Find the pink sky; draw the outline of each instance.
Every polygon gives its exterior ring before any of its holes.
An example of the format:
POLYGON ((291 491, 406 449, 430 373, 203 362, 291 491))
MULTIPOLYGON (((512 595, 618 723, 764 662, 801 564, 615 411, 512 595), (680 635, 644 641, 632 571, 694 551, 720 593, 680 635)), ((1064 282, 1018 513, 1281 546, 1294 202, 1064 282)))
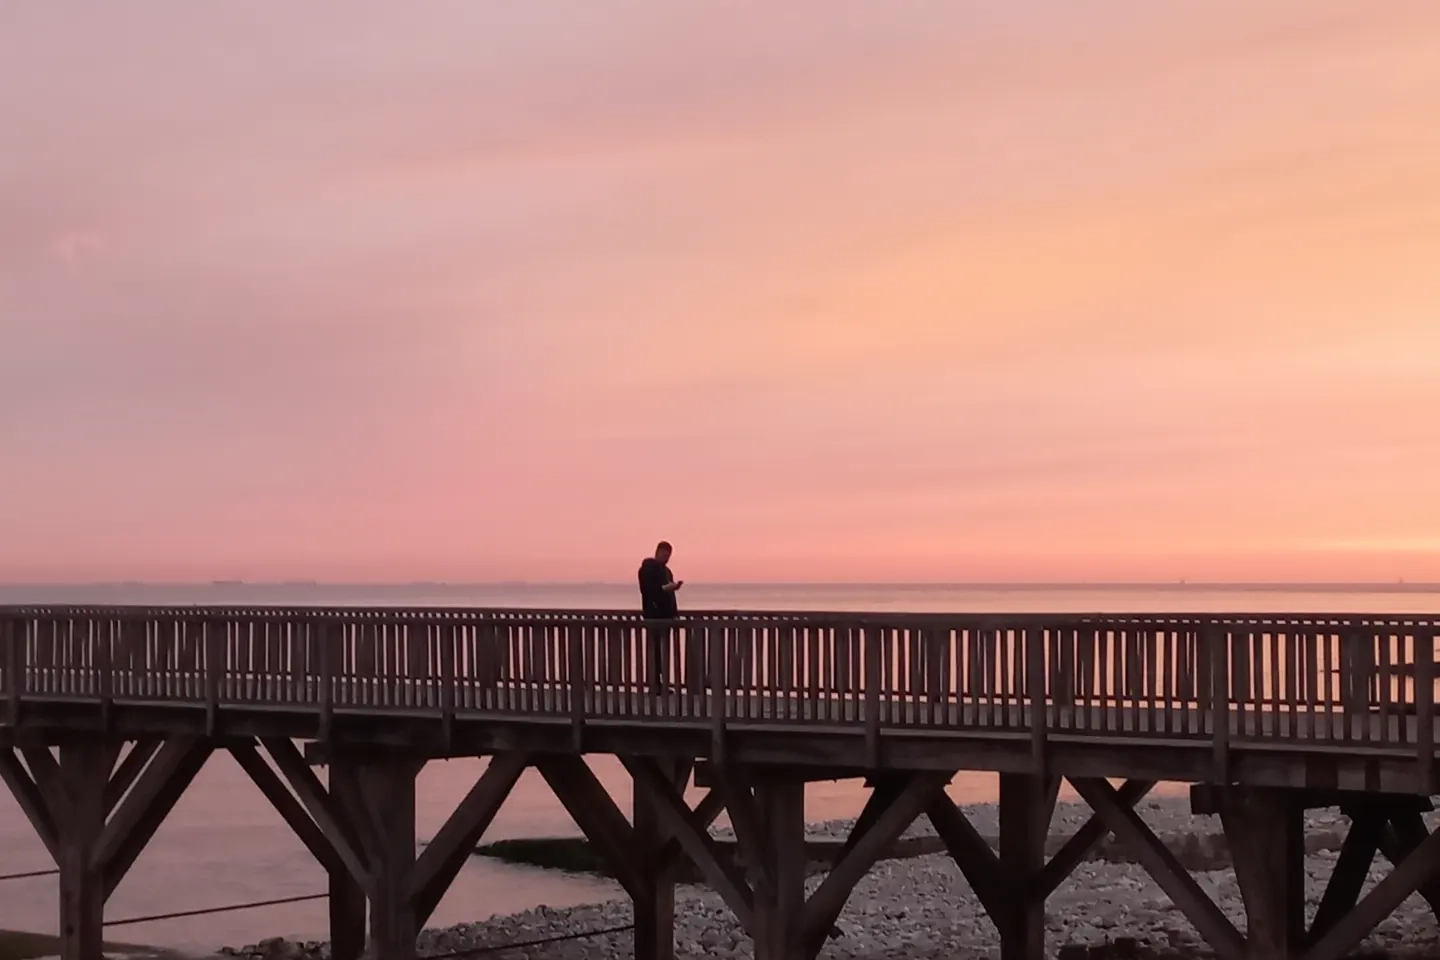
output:
POLYGON ((1440 579, 1440 4, 1432 0, 787 1, 710 6, 661 2, 199 4, 176 1, 94 5, 3 4, 0 15, 0 579, 627 579, 658 536, 677 542, 676 570, 690 579, 1440 579))

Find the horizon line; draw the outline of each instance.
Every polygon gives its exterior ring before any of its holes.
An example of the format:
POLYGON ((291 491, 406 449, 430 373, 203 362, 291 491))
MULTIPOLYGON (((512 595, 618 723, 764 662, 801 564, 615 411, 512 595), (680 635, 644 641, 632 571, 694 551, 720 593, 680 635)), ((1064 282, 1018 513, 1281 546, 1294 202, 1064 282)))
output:
MULTIPOLYGON (((814 580, 774 580, 758 581, 732 580, 686 581, 692 585, 754 588, 819 587, 877 587, 900 590, 947 589, 1150 589, 1341 590, 1440 591, 1440 581, 1286 580, 1032 580, 962 581, 814 580)), ((630 580, 315 580, 311 579, 249 580, 238 578, 218 578, 201 580, 0 581, 0 588, 71 587, 484 587, 634 587, 630 580)))

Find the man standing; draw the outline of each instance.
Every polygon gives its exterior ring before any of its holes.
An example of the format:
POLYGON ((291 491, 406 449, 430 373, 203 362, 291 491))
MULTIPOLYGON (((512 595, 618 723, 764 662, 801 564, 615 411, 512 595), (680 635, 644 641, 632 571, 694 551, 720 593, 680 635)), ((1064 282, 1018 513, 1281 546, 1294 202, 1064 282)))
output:
MULTIPOLYGON (((676 593, 684 582, 675 580, 667 564, 673 552, 671 544, 663 541, 657 545, 654 555, 645 559, 639 568, 638 579, 642 603, 642 615, 648 621, 664 621, 674 619, 678 614, 676 593)), ((649 678, 653 691, 658 692, 664 691, 669 662, 670 627, 663 623, 650 623, 648 633, 648 656, 649 678)))

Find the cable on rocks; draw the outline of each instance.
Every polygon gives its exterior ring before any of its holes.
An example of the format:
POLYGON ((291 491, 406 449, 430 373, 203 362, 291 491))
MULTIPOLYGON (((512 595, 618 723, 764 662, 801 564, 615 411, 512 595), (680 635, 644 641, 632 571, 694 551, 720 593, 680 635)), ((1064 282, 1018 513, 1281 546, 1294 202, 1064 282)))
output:
POLYGON ((0 875, 0 882, 14 880, 24 879, 55 875, 59 873, 58 869, 51 869, 39 870, 9 874, 5 875, 0 875))
POLYGON ((237 911, 256 908, 296 903, 328 898, 329 893, 320 893, 268 900, 250 902, 214 907, 104 921, 104 927, 119 926, 237 911))
POLYGON ((453 960, 501 952, 507 950, 524 948, 605 935, 633 930, 634 923, 577 932, 502 944, 490 945, 445 953, 429 955, 421 960, 453 960))

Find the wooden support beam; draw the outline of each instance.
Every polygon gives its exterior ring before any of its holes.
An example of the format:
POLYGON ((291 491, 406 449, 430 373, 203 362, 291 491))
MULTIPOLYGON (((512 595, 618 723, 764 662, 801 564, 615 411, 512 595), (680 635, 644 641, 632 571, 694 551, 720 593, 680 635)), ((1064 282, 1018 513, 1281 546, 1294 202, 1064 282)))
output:
POLYGON ((1310 927, 1306 942, 1313 943, 1332 930, 1337 923, 1356 906, 1379 847, 1388 818, 1386 813, 1377 809, 1357 809, 1350 812, 1352 824, 1342 845, 1340 853, 1310 927))
POLYGON ((416 863, 416 827, 415 806, 416 778, 425 761, 410 755, 369 755, 357 763, 340 757, 331 765, 332 791, 347 807, 361 811, 369 818, 375 841, 374 857, 370 862, 373 885, 370 906, 370 943, 375 960, 415 960, 419 927, 414 900, 407 895, 407 882, 416 863))
POLYGON ((1119 841, 1127 847, 1171 900, 1185 915, 1216 952, 1221 960, 1237 960, 1244 956, 1244 940, 1235 927, 1198 885, 1176 858, 1153 833, 1135 811, 1122 804, 1115 789, 1106 780, 1099 778, 1071 778, 1071 783, 1084 800, 1104 819, 1119 841))
POLYGON ((1045 956, 1045 898, 1038 895, 1034 885, 1045 865, 1045 845, 1058 794, 1059 780, 1053 777, 1018 774, 1000 774, 999 818, 1000 862, 1012 890, 1019 894, 1012 898, 1003 918, 995 917, 1001 936, 1001 960, 1042 960, 1045 956))
POLYGON ((1020 896, 1019 891, 1012 890, 998 856, 965 815, 945 794, 934 799, 925 812, 950 855, 987 913, 998 928, 1010 898, 1020 896))
MULTIPOLYGON (((100 960, 103 956, 103 930, 104 904, 114 884, 107 886, 104 866, 95 862, 95 855, 106 827, 105 787, 114 763, 114 754, 109 745, 98 741, 63 745, 60 749, 56 789, 63 793, 63 800, 52 809, 61 824, 59 870, 60 953, 64 960, 100 960)), ((137 847, 149 839, 148 835, 139 839, 137 847)))
POLYGON ((1305 895, 1303 809, 1287 791, 1261 788, 1231 787, 1221 799, 1220 814, 1247 916, 1246 955, 1251 960, 1286 960, 1297 955, 1305 939, 1305 895))
MULTIPOLYGON (((722 791, 712 788, 702 798, 696 806, 693 813, 701 828, 707 831, 725 808, 725 799, 722 791)), ((657 857, 657 869, 665 870, 673 867, 685 851, 676 837, 666 834, 669 836, 657 857)))
POLYGON ((105 789, 105 801, 107 813, 113 811, 160 748, 161 742, 157 740, 139 740, 132 743, 130 749, 108 780, 105 789))
MULTIPOLYGON (((1339 807, 1343 810, 1353 805, 1373 806, 1379 804, 1391 809, 1412 810, 1423 813, 1433 810, 1433 803, 1429 797, 1410 794, 1379 794, 1369 791, 1308 787, 1280 788, 1305 809, 1318 809, 1339 807)), ((1229 784, 1192 784, 1189 790, 1191 813, 1198 816, 1218 815, 1229 784)))
POLYGON ((638 859, 633 828, 618 808, 580 755, 546 755, 536 757, 535 765, 576 824, 609 865, 619 881, 633 899, 646 899, 649 895, 645 873, 638 859))
MULTIPOLYGON (((640 864, 647 874, 643 897, 634 900, 634 953, 636 960, 673 960, 675 954, 674 933, 675 887, 675 857, 667 854, 668 845, 676 841, 665 829, 654 800, 648 792, 633 783, 633 826, 636 850, 640 864)), ((689 764, 662 761, 661 769, 677 791, 682 791, 689 776, 689 764)), ((704 800, 721 795, 713 788, 704 800)))
POLYGON ((373 887, 370 863, 366 851, 361 848, 345 813, 319 780, 293 743, 285 738, 262 738, 261 742, 281 775, 355 880, 365 888, 368 894, 373 887))
POLYGON ((239 744, 230 747, 230 752, 238 764, 321 866, 330 874, 341 873, 349 876, 350 872, 339 853, 302 804, 260 754, 254 746, 239 744))
MULTIPOLYGON (((95 844, 90 863, 103 876, 104 896, 108 899, 211 754, 210 745, 195 738, 177 738, 166 741, 109 819, 95 844)), ((103 809, 105 780, 96 787, 100 797, 98 805, 103 809)))
POLYGON ((754 890, 754 912, 751 932, 756 960, 809 960, 810 955, 804 942, 802 923, 805 906, 805 881, 807 862, 804 841, 804 780, 796 780, 789 783, 766 782, 755 786, 754 795, 764 832, 763 867, 757 874, 764 879, 754 890))
MULTIPOLYGON (((1396 866, 1413 855, 1429 836, 1429 832, 1420 813, 1413 809, 1403 810, 1390 810, 1390 827, 1382 831, 1380 839, 1380 852, 1396 866)), ((1418 891, 1430 906, 1433 913, 1440 919, 1440 875, 1435 875, 1419 885, 1418 891)))
POLYGON ((47 746, 22 747, 21 752, 34 783, 55 817, 63 820, 63 814, 69 803, 63 786, 59 763, 48 745, 47 746))
POLYGON ((522 752, 496 754, 490 759, 485 771, 418 857, 406 882, 406 896, 411 900, 419 926, 423 926, 473 852, 530 762, 529 754, 522 752))
POLYGON ((801 925, 801 934, 808 958, 818 954, 856 884, 886 850, 890 848, 916 819, 939 798, 945 799, 944 789, 952 775, 936 773, 918 773, 899 781, 876 787, 866 808, 871 816, 858 819, 838 861, 805 905, 801 925), (878 796, 881 804, 871 805, 878 796))
POLYGON ((747 880, 753 889, 757 889, 769 882, 766 851, 769 840, 769 830, 756 797, 757 788, 740 768, 716 765, 710 773, 724 799, 736 837, 736 844, 747 880))
POLYGON ((360 960, 365 948, 367 937, 367 894, 361 884, 346 870, 328 873, 328 911, 331 947, 331 960, 360 960))
POLYGON ((1440 872, 1440 831, 1429 836, 1364 898, 1303 954, 1302 960, 1339 960, 1364 939, 1375 926, 1388 916, 1408 897, 1440 872))
POLYGON ((358 960, 364 948, 366 936, 367 898, 370 878, 357 879, 346 864, 345 860, 301 803, 253 745, 238 744, 231 746, 230 751, 239 765, 327 873, 329 885, 329 913, 332 960, 358 960))
POLYGON ((637 788, 645 790, 653 800, 655 813, 665 829, 676 838, 710 885, 725 901, 745 929, 752 929, 754 907, 753 892, 731 858, 718 847, 698 818, 685 804, 679 793, 652 759, 622 755, 621 760, 635 781, 637 788))
POLYGON ((906 787, 907 781, 905 777, 881 776, 867 779, 867 786, 871 786, 871 793, 855 822, 841 849, 835 855, 832 862, 832 867, 840 863, 859 841, 869 833, 886 811, 890 809, 906 787))
POLYGON ((0 779, 5 783, 51 857, 58 865, 60 856, 58 826, 46 798, 14 749, 7 747, 0 750, 0 779))
MULTIPOLYGON (((334 808, 348 827, 348 835, 354 842, 361 857, 373 867, 381 861, 384 855, 384 837, 386 826, 366 800, 366 789, 359 781, 357 771, 363 763, 368 764, 377 761, 377 752, 365 751, 362 759, 342 752, 327 766, 328 794, 334 808)), ((415 758, 411 758, 411 762, 422 762, 415 758)))
MULTIPOLYGON (((1046 864, 1035 883, 1037 896, 1048 898, 1111 832, 1103 819, 1096 813, 1078 830, 1066 842, 1046 864)), ((1131 809, 1153 789, 1155 781, 1130 780, 1118 790, 1118 800, 1131 809)))

